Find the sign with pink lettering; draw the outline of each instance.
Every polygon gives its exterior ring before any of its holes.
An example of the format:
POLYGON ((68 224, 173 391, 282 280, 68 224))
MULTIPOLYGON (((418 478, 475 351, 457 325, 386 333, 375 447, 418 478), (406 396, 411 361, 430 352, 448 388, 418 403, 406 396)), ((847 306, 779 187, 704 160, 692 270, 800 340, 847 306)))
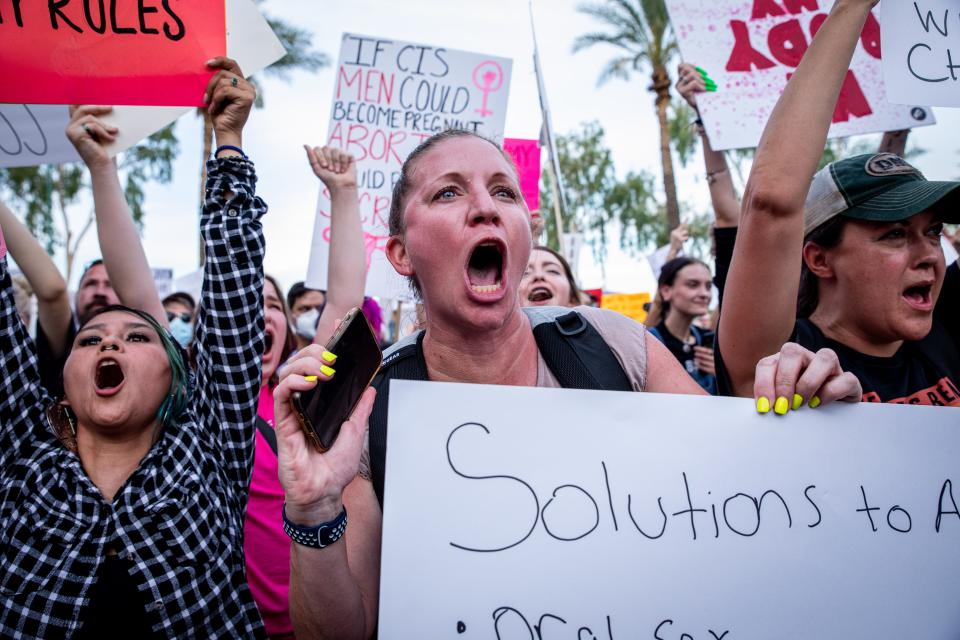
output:
MULTIPOLYGON (((698 96, 698 105, 713 148, 720 150, 756 146, 774 106, 817 31, 825 20, 833 0, 666 0, 684 59, 706 70, 718 86, 718 91, 698 96)), ((881 63, 880 25, 875 12, 868 19, 840 94, 829 135, 834 138, 936 124, 934 116, 928 107, 892 104, 887 98, 881 63)))
MULTIPOLYGON (((393 298, 405 296, 408 288, 386 259, 384 250, 388 236, 388 217, 393 186, 399 177, 402 163, 418 144, 436 133, 450 128, 467 129, 502 143, 512 63, 509 59, 423 44, 345 33, 342 40, 334 87, 332 110, 326 144, 346 150, 357 158, 360 206, 362 216, 368 270, 366 292, 371 295, 393 298)), ((306 283, 309 287, 325 289, 330 233, 330 197, 323 189, 319 198, 306 283)))
POLYGON ((539 209, 539 182, 541 170, 540 161, 541 154, 539 145, 537 140, 506 138, 503 142, 504 149, 509 153, 517 167, 521 189, 528 208, 532 212, 539 209))

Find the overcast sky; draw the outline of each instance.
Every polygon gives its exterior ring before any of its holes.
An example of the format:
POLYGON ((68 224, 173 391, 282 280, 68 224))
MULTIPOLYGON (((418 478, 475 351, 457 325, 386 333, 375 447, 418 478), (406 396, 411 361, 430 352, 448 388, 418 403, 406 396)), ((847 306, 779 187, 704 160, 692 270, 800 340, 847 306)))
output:
MULTIPOLYGON (((508 137, 537 138, 541 122, 532 59, 532 45, 526 0, 487 0, 481 3, 458 0, 349 0, 270 0, 264 5, 271 14, 314 32, 314 45, 336 62, 341 34, 345 31, 503 56, 514 60, 506 130, 508 137)), ((271 208, 264 221, 267 240, 266 269, 287 287, 305 274, 318 186, 305 160, 302 143, 322 144, 326 136, 334 79, 333 65, 316 73, 294 73, 288 82, 268 80, 263 83, 266 106, 252 114, 245 133, 245 150, 256 163, 260 180, 258 191, 271 208)), ((570 46, 578 34, 597 28, 591 19, 577 12, 575 0, 535 0, 534 10, 544 72, 556 132, 563 133, 576 129, 581 123, 596 119, 603 124, 619 175, 643 169, 659 175, 658 136, 648 77, 635 77, 631 82, 613 81, 599 88, 595 85, 598 72, 614 51, 597 47, 573 55, 570 46)), ((148 187, 143 241, 151 266, 173 268, 177 277, 197 269, 197 230, 201 131, 199 119, 188 114, 176 126, 182 145, 172 184, 148 187)), ((956 132, 960 127, 960 109, 937 109, 940 125, 916 131, 913 140, 928 152, 915 162, 930 179, 956 179, 960 171, 956 132)), ((633 261, 615 252, 607 262, 607 288, 619 291, 649 291, 650 284, 633 261)), ((678 174, 679 197, 698 211, 706 211, 708 195, 699 160, 678 174)), ((582 286, 601 286, 601 273, 586 250, 579 264, 582 286)), ((95 234, 91 232, 80 248, 77 265, 99 255, 95 234)), ((709 71, 711 61, 697 61, 709 71)))

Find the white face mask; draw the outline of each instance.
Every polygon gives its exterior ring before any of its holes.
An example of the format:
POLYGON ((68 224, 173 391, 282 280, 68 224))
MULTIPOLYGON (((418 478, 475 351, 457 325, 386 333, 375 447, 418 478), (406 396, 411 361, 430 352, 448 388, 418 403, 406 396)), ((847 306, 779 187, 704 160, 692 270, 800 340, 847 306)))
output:
POLYGON ((320 311, 314 308, 300 314, 297 318, 295 328, 297 335, 307 339, 312 339, 315 334, 320 315, 320 311))
POLYGON ((190 344, 193 338, 193 327, 192 323, 185 322, 181 318, 177 317, 170 321, 170 333, 174 338, 182 347, 187 348, 190 344))

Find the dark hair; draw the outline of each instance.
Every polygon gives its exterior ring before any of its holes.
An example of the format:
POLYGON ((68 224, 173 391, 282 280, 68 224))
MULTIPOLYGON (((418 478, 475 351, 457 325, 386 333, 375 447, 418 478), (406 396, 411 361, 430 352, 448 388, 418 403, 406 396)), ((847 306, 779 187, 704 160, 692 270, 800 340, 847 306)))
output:
MULTIPOLYGON (((291 286, 286 296, 286 304, 288 309, 292 309, 298 299, 307 293, 313 291, 317 291, 326 295, 326 290, 320 289, 314 289, 306 287, 304 281, 298 281, 291 286)), ((278 288, 278 295, 280 290, 278 288)))
MULTIPOLYGON (((805 261, 802 261, 799 290, 798 289, 797 318, 808 318, 816 309, 819 303, 818 279, 808 268, 805 261)), ((809 242, 817 245, 822 248, 827 249, 835 247, 841 242, 846 224, 850 219, 842 215, 838 215, 808 233, 804 239, 804 245, 809 242)))
MULTIPOLYGON (((499 151, 504 157, 517 177, 517 170, 511 157, 495 142, 475 132, 463 129, 452 128, 437 133, 420 143, 410 154, 403 163, 399 178, 393 187, 391 203, 388 221, 388 231, 390 236, 400 236, 405 232, 404 213, 407 198, 412 186, 412 173, 419 158, 432 148, 445 140, 466 137, 471 137, 486 141, 499 151)), ((421 288, 415 277, 410 277, 409 283, 417 299, 421 299, 421 288)))
MULTIPOLYGON (((283 364, 296 349, 297 345, 293 329, 289 321, 289 316, 287 306, 282 293, 283 289, 275 278, 265 273, 264 278, 273 285, 279 299, 286 327, 286 335, 283 348, 280 359, 279 364, 283 364)), ((278 382, 278 377, 275 371, 268 383, 275 386, 278 382)))
POLYGON ((194 312, 196 308, 196 304, 193 296, 186 292, 180 291, 169 294, 163 298, 162 305, 165 306, 171 302, 178 302, 183 304, 191 309, 191 312, 194 312))
POLYGON ((663 286, 673 286, 679 272, 684 268, 691 265, 700 265, 710 270, 708 265, 701 260, 690 257, 677 257, 664 264, 659 274, 656 294, 650 311, 645 322, 645 326, 652 327, 657 325, 668 315, 670 308, 670 301, 664 300, 660 291, 663 286))
POLYGON ((166 427, 176 423, 182 416, 187 408, 190 396, 190 377, 187 354, 175 339, 158 322, 152 315, 144 311, 119 304, 115 304, 98 309, 86 321, 79 329, 78 333, 95 318, 102 314, 118 311, 136 315, 152 327, 157 334, 168 359, 171 371, 171 385, 167 395, 158 410, 157 418, 162 426, 166 427))
POLYGON ((563 269, 570 289, 569 298, 569 303, 577 305, 581 304, 580 294, 580 290, 568 261, 561 254, 549 247, 541 245, 537 245, 533 247, 533 251, 544 251, 555 257, 561 265, 563 269))
POLYGON ((85 276, 93 267, 104 264, 102 258, 97 258, 85 264, 80 276, 78 283, 82 283, 85 276))

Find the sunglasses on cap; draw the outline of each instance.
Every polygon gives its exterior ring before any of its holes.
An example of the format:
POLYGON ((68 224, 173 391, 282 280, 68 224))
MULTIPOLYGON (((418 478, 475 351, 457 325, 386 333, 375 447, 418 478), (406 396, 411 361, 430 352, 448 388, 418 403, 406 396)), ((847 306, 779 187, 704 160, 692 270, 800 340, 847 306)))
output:
POLYGON ((190 313, 187 312, 175 313, 167 310, 166 314, 168 322, 172 322, 175 318, 179 318, 183 322, 187 323, 191 322, 192 318, 190 313))

